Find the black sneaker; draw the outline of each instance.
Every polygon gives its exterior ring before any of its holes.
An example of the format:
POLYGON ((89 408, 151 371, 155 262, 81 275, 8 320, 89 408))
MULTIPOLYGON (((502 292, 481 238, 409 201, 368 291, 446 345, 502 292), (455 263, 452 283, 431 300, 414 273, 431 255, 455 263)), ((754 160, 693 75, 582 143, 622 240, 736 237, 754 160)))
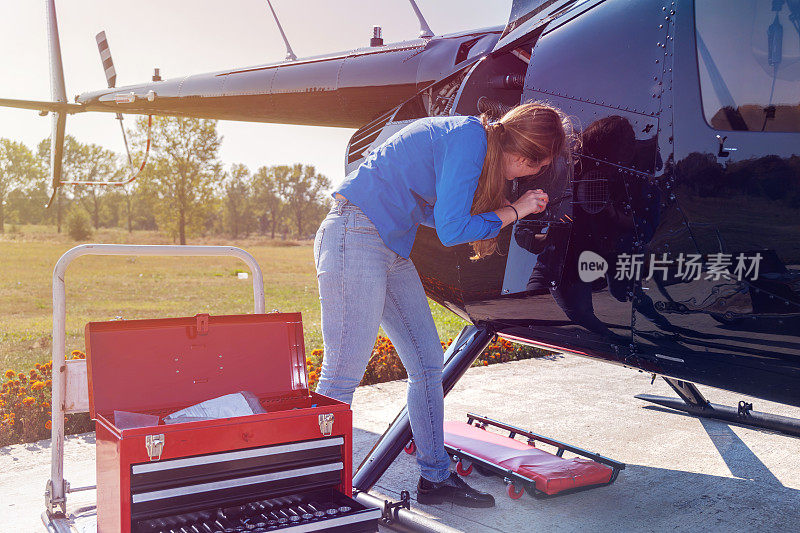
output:
POLYGON ((432 482, 420 477, 417 489, 417 502, 425 504, 438 504, 448 501, 456 505, 467 507, 484 508, 493 507, 495 503, 493 496, 487 493, 481 492, 472 488, 455 473, 451 472, 450 478, 438 483, 432 482))

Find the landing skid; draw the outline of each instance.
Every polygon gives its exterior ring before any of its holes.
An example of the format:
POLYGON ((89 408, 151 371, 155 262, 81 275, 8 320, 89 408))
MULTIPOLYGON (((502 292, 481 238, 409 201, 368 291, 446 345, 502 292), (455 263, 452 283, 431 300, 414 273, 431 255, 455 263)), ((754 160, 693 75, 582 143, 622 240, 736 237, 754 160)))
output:
MULTIPOLYGON (((403 407, 395 419, 375 444, 362 462, 353 477, 353 488, 365 492, 369 491, 411 440, 412 434, 407 408, 403 407)), ((470 325, 464 327, 456 340, 448 348, 444 355, 445 361, 442 378, 444 395, 448 393, 488 345, 495 333, 490 327, 482 325, 478 326, 470 325)))
POLYGON ((800 419, 760 412, 752 410, 753 404, 741 400, 737 408, 717 404, 713 404, 706 399, 693 383, 666 377, 662 377, 680 397, 679 399, 646 394, 635 395, 636 398, 670 408, 689 413, 696 416, 719 419, 741 425, 759 427, 795 436, 800 436, 800 419))

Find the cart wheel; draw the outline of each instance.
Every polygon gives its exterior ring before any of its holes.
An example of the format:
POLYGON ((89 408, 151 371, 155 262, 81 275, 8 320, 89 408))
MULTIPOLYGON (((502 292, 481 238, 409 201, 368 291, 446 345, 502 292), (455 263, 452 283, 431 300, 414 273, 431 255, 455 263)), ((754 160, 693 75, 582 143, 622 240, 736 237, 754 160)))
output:
POLYGON ((465 469, 462 461, 458 461, 457 465, 456 466, 456 470, 458 474, 464 477, 470 475, 473 469, 473 465, 471 463, 468 468, 465 469))
POLYGON ((520 487, 518 492, 513 482, 508 485, 507 491, 510 498, 515 500, 521 498, 525 491, 524 487, 520 487))
POLYGON ((407 454, 411 455, 415 454, 416 449, 416 445, 412 439, 404 448, 404 450, 407 454))

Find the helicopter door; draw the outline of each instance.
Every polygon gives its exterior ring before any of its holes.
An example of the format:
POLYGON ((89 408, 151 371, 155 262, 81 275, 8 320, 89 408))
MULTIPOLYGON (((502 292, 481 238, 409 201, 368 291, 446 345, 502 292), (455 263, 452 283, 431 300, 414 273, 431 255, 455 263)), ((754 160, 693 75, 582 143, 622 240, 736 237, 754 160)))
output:
MULTIPOLYGON (((511 255, 525 256, 511 244, 502 289, 508 299, 528 298, 528 309, 515 308, 521 318, 537 313, 534 335, 538 338, 552 338, 554 343, 592 351, 611 350, 615 357, 623 357, 633 344, 632 309, 641 294, 639 281, 618 273, 618 265, 646 248, 667 197, 659 187, 660 175, 672 149, 666 127, 671 126, 669 103, 664 96, 669 86, 666 45, 669 28, 664 26, 666 14, 658 3, 609 0, 602 2, 577 2, 567 8, 561 17, 548 23, 533 46, 523 90, 523 101, 545 101, 558 107, 570 117, 583 142, 566 201, 570 206, 568 236, 557 239, 566 245, 553 262, 537 257, 537 265, 525 292, 516 292, 523 286, 511 255), (550 262, 558 271, 540 265, 550 262), (576 16, 588 9, 592 16, 576 16), (561 334, 562 343, 553 337, 561 334)), ((519 2, 519 6, 530 5, 530 14, 549 3, 519 2)), ((544 228, 530 227, 530 233, 542 241, 544 228)), ((554 204, 563 199, 547 190, 554 204)), ((536 17, 525 14, 519 20, 526 23, 536 17)), ((561 228, 550 225, 547 234, 561 228)), ((669 1, 663 6, 669 14, 669 1)))
POLYGON ((782 394, 785 401, 796 402, 799 392, 790 390, 798 374, 789 362, 800 355, 800 267, 800 246, 797 239, 800 216, 800 58, 800 7, 797 2, 773 2, 769 0, 708 0, 694 3, 693 12, 684 13, 683 39, 675 41, 675 99, 675 177, 672 191, 686 220, 682 227, 660 228, 656 237, 667 245, 671 264, 665 283, 661 274, 644 285, 655 306, 647 311, 661 315, 658 323, 637 311, 634 318, 638 348, 661 360, 663 367, 703 372, 706 383, 759 396, 769 386, 774 398, 782 394))

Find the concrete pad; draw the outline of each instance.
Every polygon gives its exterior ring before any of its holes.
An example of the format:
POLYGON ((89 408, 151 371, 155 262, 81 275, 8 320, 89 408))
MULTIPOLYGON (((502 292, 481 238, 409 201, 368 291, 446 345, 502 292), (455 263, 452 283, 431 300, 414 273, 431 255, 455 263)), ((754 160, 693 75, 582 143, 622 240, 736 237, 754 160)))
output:
MULTIPOLYGON (((574 356, 557 356, 471 369, 446 399, 446 419, 465 421, 469 411, 507 422, 627 463, 616 482, 609 486, 547 499, 535 499, 527 495, 516 501, 507 497, 502 479, 470 475, 467 482, 494 494, 498 505, 493 509, 462 509, 450 505, 426 506, 412 502, 412 508, 464 531, 692 531, 703 530, 800 531, 800 439, 711 420, 704 420, 649 405, 632 397, 642 393, 675 396, 661 379, 650 385, 650 375, 574 356)), ((37 443, 0 448, 0 531, 41 531, 44 486, 49 476, 49 440, 37 443)), ((358 388, 354 401, 354 458, 357 465, 404 404, 405 382, 394 382, 358 388)), ((73 486, 94 484, 94 437, 89 434, 66 439, 66 477, 73 486)), ((376 486, 374 492, 397 499, 401 490, 409 490, 414 498, 418 470, 413 457, 402 453, 376 486)), ((800 409, 703 387, 703 391, 713 403, 735 405, 741 399, 753 401, 755 410, 800 418, 800 409)), ((70 494, 70 509, 92 503, 94 492, 70 494)))

